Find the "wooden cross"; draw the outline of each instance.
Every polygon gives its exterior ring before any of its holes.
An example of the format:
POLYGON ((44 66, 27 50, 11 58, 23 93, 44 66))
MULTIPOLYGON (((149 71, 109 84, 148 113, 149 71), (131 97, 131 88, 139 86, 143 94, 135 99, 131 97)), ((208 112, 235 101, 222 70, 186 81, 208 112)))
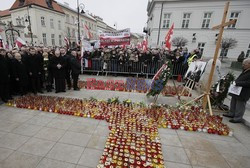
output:
POLYGON ((205 110, 208 103, 209 107, 210 115, 214 114, 212 112, 212 110, 210 100, 210 91, 212 83, 212 80, 216 66, 217 58, 218 60, 218 55, 221 44, 222 39, 224 30, 224 27, 231 25, 236 23, 236 20, 232 20, 228 22, 226 22, 226 20, 230 3, 231 2, 227 2, 224 9, 224 14, 222 19, 221 24, 214 27, 211 29, 214 30, 219 29, 219 34, 218 38, 214 55, 213 62, 209 77, 208 84, 206 90, 204 94, 203 101, 203 109, 205 110))
POLYGON ((224 9, 224 14, 222 19, 221 24, 214 27, 211 29, 214 30, 219 29, 219 34, 218 38, 214 55, 213 60, 213 61, 210 73, 207 87, 204 93, 198 97, 193 100, 189 102, 184 105, 185 106, 193 102, 202 98, 203 96, 203 109, 206 110, 208 103, 210 115, 213 115, 212 108, 210 100, 210 91, 212 83, 212 80, 216 66, 217 58, 218 60, 218 55, 221 44, 223 34, 224 30, 224 27, 231 25, 236 23, 236 20, 232 20, 228 22, 226 22, 227 15, 229 7, 230 2, 227 2, 224 9))

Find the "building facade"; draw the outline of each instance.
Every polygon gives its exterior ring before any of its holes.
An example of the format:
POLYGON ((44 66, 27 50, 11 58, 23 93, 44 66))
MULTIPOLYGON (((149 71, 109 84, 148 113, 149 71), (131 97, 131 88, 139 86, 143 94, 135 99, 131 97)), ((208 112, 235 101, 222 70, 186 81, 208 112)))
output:
MULTIPOLYGON (((32 43, 35 45, 48 46, 64 46, 65 44, 64 39, 66 36, 69 40, 72 47, 76 46, 78 39, 78 14, 76 9, 70 8, 67 3, 62 4, 57 2, 53 0, 16 0, 9 10, 0 11, 0 23, 1 21, 0 30, 0 34, 4 41, 11 44, 11 40, 9 36, 6 35, 5 31, 10 23, 16 29, 20 29, 20 36, 28 45, 32 43)), ((83 28, 86 24, 93 38, 87 40, 99 40, 99 32, 113 29, 105 23, 102 18, 85 13, 80 13, 80 36, 84 35, 86 38, 86 29, 83 28)))
MULTIPOLYGON (((203 57, 209 58, 213 57, 214 52, 216 45, 216 41, 219 31, 210 29, 213 27, 220 24, 223 16, 224 7, 227 0, 157 0, 150 0, 147 7, 148 17, 147 26, 145 29, 150 47, 160 47, 164 45, 166 33, 174 22, 174 32, 173 37, 185 37, 188 41, 187 47, 190 51, 199 47, 202 52, 203 57)), ((250 16, 250 0, 231 0, 231 1, 227 17, 227 21, 233 19, 237 20, 236 24, 226 27, 223 36, 225 38, 231 38, 236 39, 238 45, 234 49, 230 49, 224 54, 229 58, 233 59, 237 58, 241 51, 243 51, 249 55, 250 53, 250 22, 247 21, 250 16)))

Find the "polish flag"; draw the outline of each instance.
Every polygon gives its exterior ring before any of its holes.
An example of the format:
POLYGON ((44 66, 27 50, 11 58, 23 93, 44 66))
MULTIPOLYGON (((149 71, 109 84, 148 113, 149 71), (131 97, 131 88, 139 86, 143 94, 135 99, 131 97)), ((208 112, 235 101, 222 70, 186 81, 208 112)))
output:
POLYGON ((17 45, 19 49, 20 48, 25 45, 26 45, 26 42, 19 37, 17 37, 16 42, 16 47, 17 45))
POLYGON ((144 52, 146 52, 148 49, 148 42, 146 38, 145 37, 142 43, 142 47, 144 52))
POLYGON ((6 47, 2 38, 0 34, 0 48, 4 48, 5 50, 5 46, 6 47))
POLYGON ((165 38, 165 43, 166 49, 167 47, 170 52, 171 49, 171 38, 173 34, 174 24, 175 23, 173 23, 167 34, 165 38))
POLYGON ((83 24, 84 29, 87 39, 92 39, 93 36, 88 27, 86 24, 83 24))
POLYGON ((67 37, 64 37, 64 40, 67 47, 69 46, 69 41, 67 37))

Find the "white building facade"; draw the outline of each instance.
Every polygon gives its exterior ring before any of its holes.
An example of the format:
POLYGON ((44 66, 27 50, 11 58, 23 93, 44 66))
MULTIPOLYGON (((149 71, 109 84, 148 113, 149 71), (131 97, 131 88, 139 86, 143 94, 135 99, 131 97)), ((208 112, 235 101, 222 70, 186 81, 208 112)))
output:
MULTIPOLYGON (((16 0, 10 9, 5 10, 0 12, 0 30, 0 34, 4 41, 9 43, 9 44, 13 43, 12 37, 8 37, 5 33, 5 31, 10 23, 15 27, 21 27, 20 36, 28 45, 32 43, 36 46, 65 46, 64 38, 66 37, 70 40, 71 47, 75 47, 78 41, 78 14, 76 9, 72 9, 68 4, 62 4, 52 0, 16 0), (28 28, 30 24, 31 33, 28 28)), ((106 30, 110 30, 110 26, 103 22, 103 19, 97 16, 93 16, 92 14, 84 13, 80 13, 80 36, 88 34, 84 28, 86 24, 89 30, 92 35, 92 38, 87 40, 99 40, 99 30, 105 31, 106 30)))
MULTIPOLYGON (((160 47, 164 45, 166 33, 174 22, 174 32, 173 37, 185 37, 188 41, 187 47, 189 51, 197 48, 201 49, 203 57, 208 58, 213 57, 216 45, 216 41, 219 31, 210 29, 213 27, 220 24, 223 16, 223 13, 226 0, 149 0, 147 11, 148 11, 147 32, 148 41, 150 47, 160 47)), ((226 27, 223 36, 225 38, 232 38, 237 40, 237 47, 227 51, 226 56, 231 59, 237 58, 241 51, 243 51, 250 56, 250 22, 248 21, 250 17, 250 0, 231 0, 229 11, 227 17, 227 21, 231 19, 235 19, 237 20, 236 24, 226 27)))

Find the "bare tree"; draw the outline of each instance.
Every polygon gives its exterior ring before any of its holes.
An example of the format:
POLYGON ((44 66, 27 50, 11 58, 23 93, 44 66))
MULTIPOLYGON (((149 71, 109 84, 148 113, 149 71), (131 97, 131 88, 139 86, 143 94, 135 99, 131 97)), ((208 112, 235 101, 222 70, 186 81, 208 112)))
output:
POLYGON ((188 41, 186 38, 182 37, 174 37, 172 40, 172 45, 176 47, 183 47, 187 45, 188 41))
POLYGON ((236 47, 238 42, 236 39, 230 38, 223 38, 221 44, 221 59, 223 62, 223 58, 227 55, 226 54, 230 48, 231 49, 232 49, 236 47))

